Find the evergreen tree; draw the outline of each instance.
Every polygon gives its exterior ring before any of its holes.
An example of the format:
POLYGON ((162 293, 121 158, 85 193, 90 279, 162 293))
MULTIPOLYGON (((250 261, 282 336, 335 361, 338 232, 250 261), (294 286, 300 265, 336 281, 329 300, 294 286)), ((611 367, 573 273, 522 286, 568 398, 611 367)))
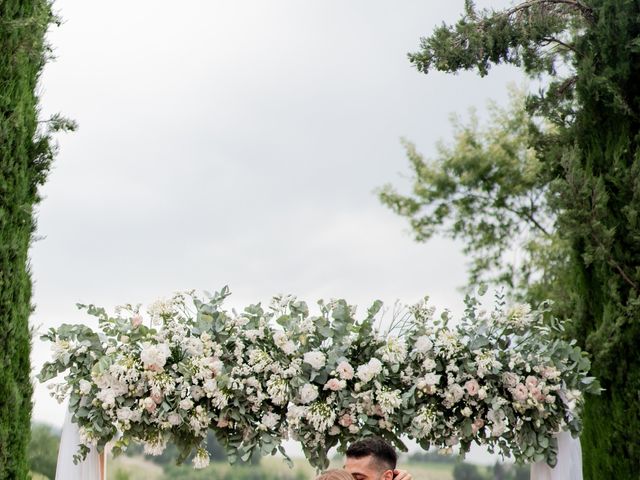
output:
POLYGON ((47 0, 0 0, 0 479, 28 479, 27 447, 29 443, 32 387, 30 376, 30 331, 28 323, 31 310, 31 283, 28 261, 28 251, 35 226, 34 205, 39 201, 37 189, 44 181, 55 152, 50 136, 53 131, 74 127, 71 123, 58 116, 40 124, 38 118, 36 89, 39 75, 48 55, 44 37, 49 24, 54 20, 47 0))
POLYGON ((528 111, 533 119, 542 118, 552 127, 533 135, 531 144, 542 164, 541 184, 530 186, 541 190, 540 205, 550 208, 553 231, 566 251, 551 277, 564 294, 565 305, 575 321, 572 333, 593 356, 593 373, 598 376, 605 390, 602 396, 587 398, 582 439, 585 478, 636 479, 640 468, 640 357, 636 350, 640 337, 640 98, 640 2, 628 0, 528 0, 505 10, 477 10, 471 1, 466 2, 464 16, 454 25, 443 25, 421 41, 421 50, 408 56, 420 72, 426 73, 433 69, 449 72, 475 68, 481 75, 487 75, 492 64, 506 63, 518 66, 533 77, 549 78, 548 84, 541 92, 528 98, 528 111))

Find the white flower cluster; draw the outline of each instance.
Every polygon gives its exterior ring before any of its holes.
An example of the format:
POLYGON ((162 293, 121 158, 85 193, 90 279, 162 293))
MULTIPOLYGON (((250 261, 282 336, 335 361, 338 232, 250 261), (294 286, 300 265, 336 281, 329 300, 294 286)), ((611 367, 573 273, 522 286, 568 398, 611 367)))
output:
POLYGON ((40 378, 44 381, 65 373, 70 381, 51 387, 57 399, 69 396, 86 446, 105 443, 120 434, 115 450, 131 441, 143 442, 146 453, 160 455, 169 441, 187 449, 197 444, 193 465, 200 469, 210 462, 204 443, 209 428, 217 431, 231 459, 252 452, 273 453, 287 437, 301 441, 311 463, 321 468, 328 464, 327 452, 337 442, 343 446, 363 435, 410 436, 426 448, 433 445, 447 451, 458 444, 464 453, 472 442, 510 449, 521 461, 556 460, 548 439, 563 428, 578 433, 583 393, 600 391, 596 381, 588 377, 585 363, 574 360, 583 353, 570 343, 555 339, 552 329, 529 329, 541 315, 520 304, 503 314, 471 312, 456 324, 434 320, 434 310, 424 302, 407 309, 413 320, 411 329, 383 334, 374 329, 372 314, 364 321, 354 320, 355 308, 340 300, 320 303, 320 316, 311 316, 307 305, 291 296, 278 296, 267 310, 254 304, 239 314, 226 312, 220 305, 228 292, 224 290, 205 301, 182 293, 150 305, 148 323, 135 307, 127 317, 127 308, 119 309, 115 318, 101 319, 101 334, 81 325, 52 330, 45 337, 53 343, 53 360, 44 366, 40 378))

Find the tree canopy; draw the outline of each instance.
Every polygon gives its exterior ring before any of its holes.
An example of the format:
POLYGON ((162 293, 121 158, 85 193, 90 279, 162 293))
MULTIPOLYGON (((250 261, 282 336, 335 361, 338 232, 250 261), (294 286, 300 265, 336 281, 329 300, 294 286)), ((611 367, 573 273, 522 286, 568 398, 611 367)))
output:
POLYGON ((409 143, 406 148, 414 175, 413 194, 402 196, 388 186, 381 191, 381 201, 408 218, 419 241, 439 232, 463 239, 471 259, 471 282, 493 273, 496 282, 510 285, 532 299, 546 295, 558 300, 557 311, 574 319, 572 334, 593 356, 595 374, 599 376, 606 391, 602 397, 588 399, 583 438, 585 478, 634 478, 640 470, 640 358, 635 347, 640 341, 640 230, 638 220, 640 209, 640 4, 629 0, 526 0, 504 10, 479 10, 469 0, 458 23, 438 26, 431 35, 422 39, 419 50, 408 56, 419 72, 475 70, 484 77, 495 64, 513 64, 544 85, 538 92, 527 95, 524 105, 493 119, 490 128, 480 129, 473 123, 457 129, 453 146, 441 150, 434 162, 425 161, 409 143), (524 259, 512 263, 504 253, 512 246, 524 247, 524 259))

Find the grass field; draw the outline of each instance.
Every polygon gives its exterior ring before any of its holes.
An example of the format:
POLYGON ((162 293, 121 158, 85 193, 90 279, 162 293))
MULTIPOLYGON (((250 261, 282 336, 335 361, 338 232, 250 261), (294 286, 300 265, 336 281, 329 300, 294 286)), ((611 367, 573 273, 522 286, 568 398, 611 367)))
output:
POLYGON ((107 480, 116 480, 118 472, 126 474, 132 480, 142 479, 147 480, 163 480, 164 476, 163 468, 147 460, 143 457, 129 457, 122 455, 116 458, 110 458, 107 465, 107 480))

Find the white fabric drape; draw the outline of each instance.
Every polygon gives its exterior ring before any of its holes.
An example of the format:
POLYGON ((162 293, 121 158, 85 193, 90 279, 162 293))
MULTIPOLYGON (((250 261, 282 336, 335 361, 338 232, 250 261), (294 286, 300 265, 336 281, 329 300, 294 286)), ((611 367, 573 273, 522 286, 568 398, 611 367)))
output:
POLYGON ((579 438, 573 438, 569 432, 562 432, 557 436, 558 444, 558 450, 557 463, 554 468, 549 467, 545 462, 540 462, 536 463, 531 466, 531 480, 583 480, 581 448, 579 438))
POLYGON ((73 456, 77 453, 80 442, 79 428, 77 424, 72 421, 72 413, 68 409, 67 411, 61 437, 57 463, 55 480, 101 480, 100 469, 100 457, 97 449, 92 448, 84 461, 74 464, 73 460, 73 456))

